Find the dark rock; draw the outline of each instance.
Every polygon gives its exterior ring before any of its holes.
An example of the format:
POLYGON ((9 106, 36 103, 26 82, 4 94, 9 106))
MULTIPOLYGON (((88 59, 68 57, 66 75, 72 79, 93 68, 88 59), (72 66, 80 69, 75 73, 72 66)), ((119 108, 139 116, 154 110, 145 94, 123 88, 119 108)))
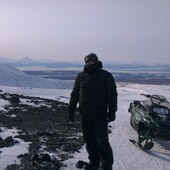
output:
POLYGON ((34 155, 32 159, 32 161, 39 161, 40 159, 39 155, 37 153, 35 154, 34 155))
POLYGON ((14 140, 12 136, 10 136, 6 137, 3 141, 5 143, 14 143, 14 140))
POLYGON ((9 98, 9 101, 13 104, 19 104, 20 102, 20 101, 19 97, 15 96, 11 96, 13 97, 9 98))
POLYGON ((43 161, 50 162, 51 160, 51 156, 49 154, 46 154, 42 155, 41 161, 42 160, 43 161))
POLYGON ((49 136, 49 137, 54 135, 50 132, 45 131, 43 132, 38 132, 38 135, 41 136, 49 136))
POLYGON ((0 141, 0 148, 13 146, 15 144, 19 142, 15 140, 11 137, 13 136, 10 136, 6 138, 5 139, 0 141))
POLYGON ((0 142, 3 141, 3 138, 0 137, 0 142))

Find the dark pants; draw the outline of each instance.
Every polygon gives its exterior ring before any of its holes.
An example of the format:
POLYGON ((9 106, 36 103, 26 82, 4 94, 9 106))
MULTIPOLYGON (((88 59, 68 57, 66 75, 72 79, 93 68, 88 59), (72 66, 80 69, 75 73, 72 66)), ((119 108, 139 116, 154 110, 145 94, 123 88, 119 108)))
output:
POLYGON ((109 143, 108 136, 108 128, 107 119, 106 115, 101 115, 93 114, 89 115, 89 113, 87 114, 83 114, 82 118, 82 122, 83 136, 86 144, 86 148, 89 155, 89 157, 88 157, 90 161, 91 162, 95 164, 101 164, 102 167, 112 167, 113 161, 113 156, 112 149, 109 143))

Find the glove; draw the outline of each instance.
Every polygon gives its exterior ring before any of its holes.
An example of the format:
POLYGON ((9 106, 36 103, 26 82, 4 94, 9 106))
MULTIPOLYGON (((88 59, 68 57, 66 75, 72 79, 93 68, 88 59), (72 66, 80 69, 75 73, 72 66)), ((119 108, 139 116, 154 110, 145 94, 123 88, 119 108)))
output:
POLYGON ((110 122, 115 121, 116 117, 116 113, 108 112, 107 114, 107 118, 108 122, 110 122))
POLYGON ((74 122, 74 112, 69 112, 68 115, 68 120, 72 122, 74 122))

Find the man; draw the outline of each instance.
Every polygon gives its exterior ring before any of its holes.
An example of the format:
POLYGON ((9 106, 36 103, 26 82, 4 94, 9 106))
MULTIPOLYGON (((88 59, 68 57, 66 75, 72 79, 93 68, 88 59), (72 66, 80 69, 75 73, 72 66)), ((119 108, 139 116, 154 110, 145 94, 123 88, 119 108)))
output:
POLYGON ((102 69, 102 62, 98 60, 98 58, 95 53, 91 53, 84 58, 85 64, 84 71, 80 72, 77 76, 74 85, 71 95, 69 105, 69 120, 74 122, 74 112, 76 108, 77 103, 79 103, 79 111, 81 115, 82 119, 82 127, 84 140, 86 144, 86 148, 89 155, 89 162, 87 166, 86 164, 85 170, 95 170, 99 168, 99 167, 103 170, 112 170, 113 160, 113 156, 112 149, 109 143, 108 134, 108 121, 114 121, 116 117, 117 105, 117 94, 116 85, 113 77, 111 73, 102 69))

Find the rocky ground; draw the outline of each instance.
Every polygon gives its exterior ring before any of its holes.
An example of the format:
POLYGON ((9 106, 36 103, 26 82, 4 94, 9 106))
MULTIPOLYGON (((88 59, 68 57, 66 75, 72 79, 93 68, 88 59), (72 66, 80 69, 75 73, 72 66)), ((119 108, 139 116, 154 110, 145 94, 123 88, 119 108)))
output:
POLYGON ((14 94, 10 94, 1 92, 0 94, 0 98, 9 101, 10 104, 5 107, 6 111, 0 111, 0 130, 4 127, 9 129, 14 127, 19 130, 18 136, 12 137, 9 136, 7 139, 0 138, 0 148, 7 147, 11 147, 16 144, 15 138, 20 138, 26 142, 30 142, 28 153, 17 156, 21 161, 21 165, 13 164, 7 167, 6 170, 58 170, 63 166, 63 161, 71 157, 74 152, 79 150, 83 144, 83 141, 81 131, 80 118, 77 112, 76 119, 76 123, 72 123, 68 122, 67 115, 67 109, 68 105, 64 103, 49 99, 44 99, 36 97, 31 97, 14 94), (21 102, 24 100, 26 102, 21 102))

